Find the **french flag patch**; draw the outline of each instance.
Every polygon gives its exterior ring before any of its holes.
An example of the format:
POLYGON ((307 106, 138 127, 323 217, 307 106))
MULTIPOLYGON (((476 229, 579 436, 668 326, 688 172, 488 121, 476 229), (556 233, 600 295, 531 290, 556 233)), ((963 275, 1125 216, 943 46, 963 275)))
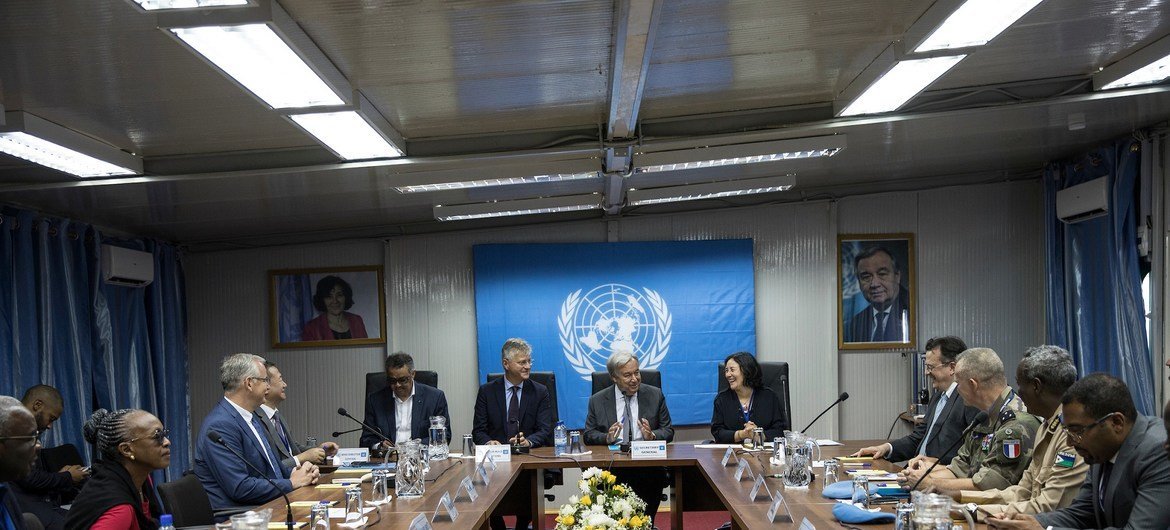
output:
POLYGON ((1003 452, 1004 456, 1010 459, 1015 459, 1019 457, 1021 453, 1021 440, 1005 440, 1003 443, 1003 452))

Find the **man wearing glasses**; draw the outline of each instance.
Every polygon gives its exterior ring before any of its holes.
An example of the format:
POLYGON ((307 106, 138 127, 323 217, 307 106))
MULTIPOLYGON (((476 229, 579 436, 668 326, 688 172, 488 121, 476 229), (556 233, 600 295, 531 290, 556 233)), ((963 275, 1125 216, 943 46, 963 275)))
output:
POLYGON ((296 440, 278 408, 287 398, 287 385, 277 365, 270 361, 265 361, 270 387, 264 402, 256 412, 265 428, 269 443, 273 446, 285 467, 294 468, 302 462, 311 462, 318 465, 324 465, 326 456, 333 456, 339 448, 335 442, 325 442, 317 446, 300 445, 296 440))
MULTIPOLYGON (((50 470, 42 458, 38 458, 29 474, 23 479, 14 482, 13 490, 26 513, 33 513, 47 530, 59 530, 63 528, 66 511, 62 506, 71 502, 78 492, 81 484, 90 474, 89 469, 79 465, 69 465, 56 469, 50 470)), ((59 391, 50 385, 35 385, 27 390, 21 400, 22 404, 32 413, 36 421, 38 431, 42 433, 50 429, 63 412, 63 400, 59 391)))
POLYGON ((383 435, 396 444, 419 438, 423 444, 429 443, 429 418, 435 416, 443 416, 448 427, 446 435, 449 443, 452 429, 445 394, 440 390, 414 380, 415 372, 413 358, 406 353, 396 352, 387 357, 385 363, 388 387, 374 392, 367 396, 364 414, 364 423, 378 429, 380 434, 364 430, 359 443, 364 447, 370 447, 377 451, 388 449, 390 445, 383 440, 383 435))
MULTIPOLYGON (((523 339, 511 338, 504 342, 501 352, 501 360, 504 374, 502 378, 486 383, 479 388, 475 404, 472 434, 476 445, 508 443, 526 447, 540 447, 549 445, 552 435, 550 393, 544 385, 530 380, 533 359, 531 346, 523 339)), ((528 529, 531 518, 530 510, 521 510, 517 517, 516 529, 528 529)), ((488 521, 492 530, 503 530, 505 526, 501 515, 492 515, 488 521)))
POLYGON ((861 449, 851 456, 872 456, 876 458, 884 458, 892 462, 906 461, 919 455, 940 460, 942 465, 949 465, 959 448, 949 449, 978 413, 978 409, 968 406, 958 392, 955 380, 955 362, 958 355, 968 348, 959 337, 946 336, 929 339, 926 344, 925 367, 935 390, 923 419, 909 435, 890 442, 861 449))
POLYGON ((1119 379, 1103 373, 1095 373, 1073 384, 1062 398, 1063 424, 1075 449, 1091 466, 1089 475, 1071 505, 1062 509, 1033 516, 1016 514, 1001 518, 989 518, 988 523, 992 528, 1017 529, 1069 528, 1078 529, 1112 528, 1163 529, 1170 527, 1170 463, 1165 454, 1166 433, 1156 417, 1138 416, 1127 385, 1119 379))
POLYGON ((1002 361, 994 351, 988 348, 973 348, 965 351, 958 357, 955 369, 959 392, 965 402, 987 412, 987 421, 973 428, 949 466, 936 468, 923 480, 923 475, 933 462, 925 457, 915 457, 903 473, 908 484, 918 484, 920 489, 932 488, 945 491, 1002 489, 1018 483, 1031 459, 1034 438, 1041 420, 1027 412, 1023 402, 1013 389, 1008 386, 1002 361))
POLYGON ((220 400, 205 419, 195 442, 195 458, 194 471, 205 489, 214 510, 225 510, 239 507, 263 504, 295 489, 316 483, 319 477, 319 470, 313 463, 303 462, 291 469, 282 465, 277 453, 268 441, 263 424, 254 412, 259 408, 270 388, 270 381, 264 366, 264 359, 256 355, 242 353, 229 356, 221 363, 220 380, 224 390, 224 399, 220 400), (263 475, 259 474, 248 466, 245 460, 253 464, 263 475), (212 440, 216 436, 221 437, 222 444, 212 440), (243 459, 233 453, 243 454, 243 459))
POLYGON ((21 530, 25 528, 22 512, 15 498, 8 490, 8 483, 24 478, 29 472, 39 449, 39 434, 34 417, 17 399, 7 396, 0 396, 0 528, 15 530, 21 530))

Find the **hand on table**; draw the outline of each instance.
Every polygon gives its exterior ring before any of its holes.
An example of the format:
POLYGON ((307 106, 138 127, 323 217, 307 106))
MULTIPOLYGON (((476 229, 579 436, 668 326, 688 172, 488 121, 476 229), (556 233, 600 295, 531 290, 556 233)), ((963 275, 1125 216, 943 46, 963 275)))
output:
POLYGON ((639 421, 639 426, 644 440, 654 440, 655 436, 653 432, 647 419, 644 418, 639 421))
POLYGON ((890 446, 886 443, 862 448, 849 456, 858 457, 871 456, 876 459, 883 458, 888 454, 888 449, 890 446))
POLYGON ((1015 530, 1019 529, 1026 530, 1043 530, 1044 527, 1032 516, 1017 513, 1011 514, 1001 514, 994 516, 988 516, 986 519, 988 526, 993 529, 1002 529, 1015 530))

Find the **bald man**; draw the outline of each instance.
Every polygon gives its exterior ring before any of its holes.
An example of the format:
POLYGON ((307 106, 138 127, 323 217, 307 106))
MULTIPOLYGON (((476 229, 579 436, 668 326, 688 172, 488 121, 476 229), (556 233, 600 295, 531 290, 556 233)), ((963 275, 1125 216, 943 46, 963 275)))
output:
MULTIPOLYGON (((49 469, 43 459, 39 457, 34 461, 32 469, 26 477, 13 483, 13 490, 25 512, 33 514, 39 519, 46 530, 59 530, 64 528, 64 519, 67 512, 62 506, 71 502, 78 492, 82 483, 89 475, 89 469, 79 465, 70 465, 55 469, 49 469)), ((63 412, 63 401, 60 392, 54 387, 47 385, 37 385, 28 389, 21 400, 22 405, 34 416, 38 432, 43 433, 51 429, 63 412)))
POLYGON ((22 511, 16 499, 9 490, 10 482, 25 478, 29 472, 39 449, 39 431, 33 415, 17 399, 7 396, 0 396, 0 527, 15 530, 24 530, 25 526, 22 511))

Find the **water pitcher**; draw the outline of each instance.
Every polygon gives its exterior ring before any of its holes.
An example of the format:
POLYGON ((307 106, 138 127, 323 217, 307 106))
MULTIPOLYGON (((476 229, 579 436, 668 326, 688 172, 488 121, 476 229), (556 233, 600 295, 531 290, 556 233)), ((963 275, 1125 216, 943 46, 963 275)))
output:
POLYGON ((421 497, 425 492, 425 475, 421 440, 415 439, 398 444, 398 455, 397 470, 395 480, 395 495, 400 498, 414 498, 421 497))
POLYGON ((444 460, 448 458, 449 454, 449 447, 447 441, 447 428, 445 416, 431 416, 430 420, 428 453, 431 460, 444 460))
POLYGON ((784 472, 784 481, 785 487, 806 487, 811 483, 813 456, 817 448, 815 440, 799 432, 789 431, 785 433, 785 454, 786 468, 784 472))

